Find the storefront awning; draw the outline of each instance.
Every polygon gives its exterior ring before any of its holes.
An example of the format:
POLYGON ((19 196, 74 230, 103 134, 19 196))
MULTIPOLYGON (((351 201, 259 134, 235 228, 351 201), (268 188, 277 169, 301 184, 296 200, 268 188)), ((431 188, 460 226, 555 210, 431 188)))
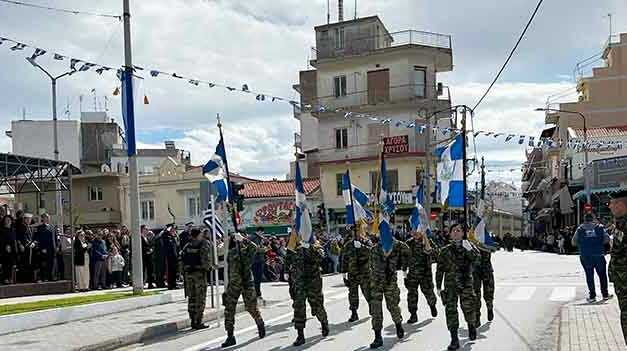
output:
MULTIPOLYGON (((593 194, 608 193, 622 190, 626 190, 624 188, 618 187, 607 187, 609 188, 604 188, 592 189, 591 192, 593 194)), ((582 200, 586 198, 586 190, 582 190, 573 195, 573 199, 578 200, 582 200)))

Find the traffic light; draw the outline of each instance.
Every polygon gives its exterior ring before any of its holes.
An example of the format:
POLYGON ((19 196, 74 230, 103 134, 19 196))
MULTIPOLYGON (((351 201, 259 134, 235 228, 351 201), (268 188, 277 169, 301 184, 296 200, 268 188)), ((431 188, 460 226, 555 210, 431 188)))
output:
POLYGON ((236 208, 238 212, 243 211, 244 207, 243 200, 244 200, 244 196, 240 194, 240 191, 243 190, 244 186, 243 184, 239 184, 234 182, 231 182, 231 189, 232 191, 233 201, 236 205, 236 208))

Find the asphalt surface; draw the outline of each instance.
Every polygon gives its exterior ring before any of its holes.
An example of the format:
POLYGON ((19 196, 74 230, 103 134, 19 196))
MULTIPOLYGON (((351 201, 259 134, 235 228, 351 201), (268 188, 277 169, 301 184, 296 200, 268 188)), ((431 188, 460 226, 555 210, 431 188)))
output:
MULTIPOLYGON (((482 313, 482 323, 477 340, 469 341, 462 314, 460 310, 460 332, 461 350, 558 350, 556 344, 561 306, 572 301, 585 298, 587 291, 578 257, 528 251, 508 253, 501 251, 493 255, 496 285, 494 322, 486 322, 485 303, 482 313)), ((290 346, 297 335, 291 324, 292 315, 291 302, 288 298, 287 287, 280 283, 267 285, 261 288, 271 292, 262 313, 267 325, 267 337, 259 341, 255 324, 247 313, 239 314, 236 320, 236 336, 238 344, 229 350, 321 350, 325 351, 344 350, 366 350, 373 338, 367 306, 362 296, 359 312, 360 320, 354 323, 347 323, 349 315, 347 293, 340 275, 332 275, 324 278, 325 305, 329 318, 331 333, 327 338, 321 338, 319 322, 314 318, 309 317, 305 333, 308 343, 298 348, 290 346)), ((419 306, 419 323, 412 325, 404 324, 406 335, 403 340, 398 340, 390 316, 384 307, 384 346, 379 350, 445 350, 449 340, 445 321, 443 305, 438 301, 439 317, 431 318, 424 296, 420 295, 419 306)), ((195 351, 219 350, 225 336, 222 324, 214 324, 208 329, 201 331, 188 331, 124 348, 123 350, 174 350, 195 351)), ((406 292, 401 282, 401 307, 404 319, 410 318, 406 305, 406 292)))

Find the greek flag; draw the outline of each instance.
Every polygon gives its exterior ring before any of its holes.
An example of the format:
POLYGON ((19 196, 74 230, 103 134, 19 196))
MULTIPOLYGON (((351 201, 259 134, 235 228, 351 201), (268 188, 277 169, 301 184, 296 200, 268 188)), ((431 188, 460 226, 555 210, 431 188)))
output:
POLYGON ((422 204, 424 196, 423 193, 423 186, 421 185, 418 189, 416 196, 415 206, 409 219, 411 227, 414 230, 424 232, 427 236, 431 236, 431 232, 429 223, 429 219, 425 210, 422 204))
MULTIPOLYGON (((211 203, 208 208, 204 213, 203 222, 209 230, 211 234, 212 230, 212 219, 214 215, 213 209, 211 207, 211 203)), ((224 236, 224 230, 220 218, 217 214, 215 217, 216 231, 216 237, 221 238, 224 236)))
POLYGON ((487 229, 487 226, 483 214, 484 205, 483 200, 480 200, 477 210, 477 223, 475 227, 474 234, 475 240, 479 243, 486 247, 491 248, 495 246, 495 242, 487 229))
POLYGON ((437 167, 438 184, 440 192, 440 202, 443 204, 448 203, 448 207, 463 207, 465 199, 463 180, 463 144, 462 135, 460 134, 448 146, 435 150, 440 158, 437 167))
POLYGON ((226 154, 223 139, 221 137, 216 149, 215 153, 207 163, 203 167, 203 174, 212 184, 217 193, 216 202, 229 201, 231 190, 227 180, 227 173, 226 169, 227 163, 226 154))
POLYGON ((379 207, 380 205, 379 222, 379 239, 384 252, 387 253, 391 251, 393 246, 393 236, 390 223, 390 216, 394 213, 395 207, 393 200, 390 198, 388 189, 386 165, 384 156, 382 155, 381 163, 380 178, 379 207))
POLYGON ((312 232, 312 226, 310 213, 306 198, 303 182, 298 161, 296 163, 295 192, 295 204, 296 208, 295 227, 296 231, 302 242, 311 243, 315 242, 315 237, 312 232))
POLYGON ((351 184, 349 170, 343 175, 342 184, 342 191, 347 213, 346 224, 353 225, 360 221, 368 221, 372 220, 372 214, 366 207, 369 200, 367 195, 357 187, 351 184), (351 199, 351 188, 352 190, 352 202, 351 199))

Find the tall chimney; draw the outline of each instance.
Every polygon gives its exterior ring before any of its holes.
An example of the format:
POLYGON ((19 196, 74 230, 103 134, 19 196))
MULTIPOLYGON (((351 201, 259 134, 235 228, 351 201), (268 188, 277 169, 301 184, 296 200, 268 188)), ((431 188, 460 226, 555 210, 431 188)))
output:
POLYGON ((338 0, 338 22, 342 22, 344 20, 343 11, 343 0, 338 0))

